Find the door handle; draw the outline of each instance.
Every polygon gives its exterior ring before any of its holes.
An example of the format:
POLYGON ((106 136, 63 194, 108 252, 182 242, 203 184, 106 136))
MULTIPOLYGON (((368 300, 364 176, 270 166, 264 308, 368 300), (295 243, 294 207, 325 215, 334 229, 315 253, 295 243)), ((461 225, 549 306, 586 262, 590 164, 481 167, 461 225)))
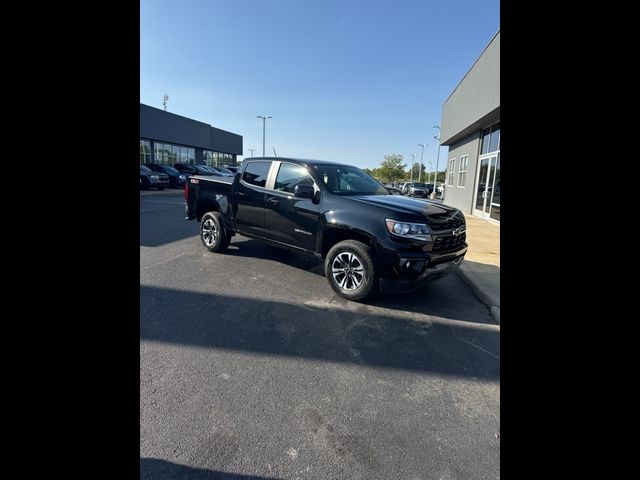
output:
POLYGON ((246 195, 242 192, 236 192, 236 196, 238 197, 242 197, 246 195))
POLYGON ((279 199, 274 197, 272 197, 267 199, 267 203, 271 205, 278 205, 279 203, 279 199))

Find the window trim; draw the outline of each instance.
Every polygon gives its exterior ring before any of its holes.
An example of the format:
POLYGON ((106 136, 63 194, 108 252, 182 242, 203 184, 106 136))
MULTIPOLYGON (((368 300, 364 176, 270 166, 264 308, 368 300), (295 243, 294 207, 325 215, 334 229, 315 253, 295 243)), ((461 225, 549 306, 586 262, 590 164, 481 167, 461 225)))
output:
POLYGON ((456 157, 455 157, 448 160, 448 167, 447 186, 453 187, 455 182, 454 183, 455 173, 455 165, 456 157))
POLYGON ((466 181, 468 177, 468 154, 467 154, 459 156, 459 160, 460 160, 458 168, 458 176, 456 188, 466 188, 466 181), (465 185, 460 185, 460 177, 461 173, 466 173, 465 180, 465 185), (466 163, 464 172, 461 168, 462 166, 462 160, 466 158, 466 163))

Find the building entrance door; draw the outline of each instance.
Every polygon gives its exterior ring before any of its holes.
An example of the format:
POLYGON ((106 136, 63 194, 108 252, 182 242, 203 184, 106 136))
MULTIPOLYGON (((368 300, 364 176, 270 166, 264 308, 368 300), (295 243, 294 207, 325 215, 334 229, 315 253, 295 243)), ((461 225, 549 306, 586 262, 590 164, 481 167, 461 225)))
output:
POLYGON ((475 203, 473 210, 473 214, 480 217, 500 221, 500 153, 493 153, 487 155, 481 156, 479 160, 478 177, 476 183, 475 203))

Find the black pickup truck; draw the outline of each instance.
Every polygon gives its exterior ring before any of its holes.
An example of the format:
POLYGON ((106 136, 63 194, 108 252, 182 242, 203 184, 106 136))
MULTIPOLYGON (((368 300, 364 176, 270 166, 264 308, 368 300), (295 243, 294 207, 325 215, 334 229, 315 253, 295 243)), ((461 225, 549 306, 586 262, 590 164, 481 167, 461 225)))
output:
POLYGON ((358 302, 372 297, 378 292, 406 292, 418 289, 428 281, 444 276, 459 266, 467 250, 465 217, 460 210, 437 203, 393 195, 377 181, 357 167, 333 162, 275 157, 257 157, 245 160, 234 177, 191 176, 185 186, 186 218, 200 221, 200 236, 203 244, 210 252, 223 253, 236 233, 264 241, 274 246, 324 259, 326 277, 337 295, 358 302))

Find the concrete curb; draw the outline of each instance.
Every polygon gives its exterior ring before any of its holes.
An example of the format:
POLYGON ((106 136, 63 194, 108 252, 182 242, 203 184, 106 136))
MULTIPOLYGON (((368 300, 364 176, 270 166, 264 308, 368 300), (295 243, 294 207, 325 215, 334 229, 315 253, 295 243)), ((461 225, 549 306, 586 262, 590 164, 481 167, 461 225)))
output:
POLYGON ((489 307, 492 317, 500 324, 500 299, 491 291, 479 283, 474 275, 473 271, 469 270, 463 262, 456 271, 462 280, 467 284, 480 300, 483 303, 489 307))

